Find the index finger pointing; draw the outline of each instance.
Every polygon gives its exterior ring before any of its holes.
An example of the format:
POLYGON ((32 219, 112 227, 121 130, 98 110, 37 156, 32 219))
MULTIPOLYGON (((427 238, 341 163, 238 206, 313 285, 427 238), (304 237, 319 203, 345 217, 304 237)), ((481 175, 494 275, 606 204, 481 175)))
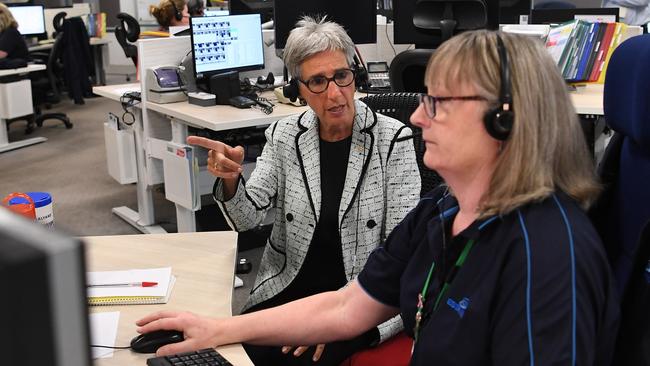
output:
POLYGON ((197 136, 190 136, 185 140, 188 144, 200 146, 205 148, 219 151, 223 151, 224 146, 228 146, 221 142, 203 137, 197 136))

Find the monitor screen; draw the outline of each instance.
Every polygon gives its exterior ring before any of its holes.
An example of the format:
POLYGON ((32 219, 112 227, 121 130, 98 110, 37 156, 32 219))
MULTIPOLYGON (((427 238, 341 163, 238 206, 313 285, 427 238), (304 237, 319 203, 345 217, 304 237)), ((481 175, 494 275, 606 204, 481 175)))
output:
POLYGON ((263 22, 267 22, 273 20, 274 0, 229 0, 229 4, 230 14, 236 15, 247 14, 260 14, 263 22))
POLYGON ((199 79, 212 75, 228 71, 244 71, 264 68, 264 46, 262 38, 261 20, 259 14, 249 14, 247 15, 236 15, 205 17, 193 17, 190 22, 192 49, 195 72, 195 76, 199 79))
POLYGON ((229 10, 221 9, 212 9, 208 8, 204 10, 204 16, 218 16, 229 15, 229 10))
POLYGON ((13 6, 9 8, 13 16, 16 20, 18 24, 18 31, 24 36, 38 36, 46 33, 44 12, 44 8, 40 5, 34 6, 13 6))
POLYGON ((4 300, 0 302, 0 314, 1 319, 0 344, 1 364, 13 365, 90 366, 91 360, 85 275, 86 271, 83 245, 79 240, 64 236, 0 207, 0 287, 4 300))
POLYGON ((532 0, 501 0, 499 4, 499 24, 528 24, 528 18, 531 12, 532 0))
POLYGON ((377 33, 376 10, 377 0, 314 0, 310 1, 298 0, 275 0, 274 18, 276 49, 283 49, 290 32, 295 26, 300 17, 304 15, 327 15, 327 19, 336 22, 344 27, 355 44, 361 44, 376 43, 377 33))
POLYGON ((498 30, 499 22, 499 0, 455 0, 451 1, 435 0, 402 0, 393 2, 394 30, 394 44, 414 44, 419 48, 436 48, 443 40, 443 24, 448 25, 452 22, 442 22, 444 19, 457 22, 449 31, 453 34, 466 30, 485 28, 498 30))

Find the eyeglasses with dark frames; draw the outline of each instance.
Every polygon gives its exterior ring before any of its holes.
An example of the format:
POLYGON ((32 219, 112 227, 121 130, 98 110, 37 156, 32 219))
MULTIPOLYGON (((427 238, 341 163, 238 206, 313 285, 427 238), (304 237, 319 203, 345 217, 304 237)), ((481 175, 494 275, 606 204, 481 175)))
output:
POLYGON ((433 119, 436 115, 436 103, 459 100, 460 101, 484 101, 488 100, 484 97, 476 95, 468 96, 447 96, 441 97, 433 96, 426 94, 420 94, 418 98, 419 103, 424 105, 424 108, 428 118, 433 119))
POLYGON ((337 70, 331 78, 326 77, 321 75, 313 77, 307 80, 300 80, 312 93, 319 94, 327 90, 330 82, 334 82, 338 87, 346 87, 352 84, 355 78, 354 70, 349 69, 341 69, 337 70))

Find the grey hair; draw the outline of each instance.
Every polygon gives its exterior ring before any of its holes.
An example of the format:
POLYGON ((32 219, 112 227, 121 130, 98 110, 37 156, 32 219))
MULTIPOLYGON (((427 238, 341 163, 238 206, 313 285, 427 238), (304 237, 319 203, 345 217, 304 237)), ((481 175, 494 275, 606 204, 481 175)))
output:
POLYGON ((283 55, 283 60, 290 75, 295 78, 300 78, 301 74, 300 66, 306 59, 315 54, 325 51, 342 51, 345 55, 349 65, 353 64, 355 52, 354 44, 344 28, 340 25, 334 22, 326 21, 326 15, 321 18, 308 16, 304 16, 296 23, 296 27, 291 31, 286 43, 283 55))

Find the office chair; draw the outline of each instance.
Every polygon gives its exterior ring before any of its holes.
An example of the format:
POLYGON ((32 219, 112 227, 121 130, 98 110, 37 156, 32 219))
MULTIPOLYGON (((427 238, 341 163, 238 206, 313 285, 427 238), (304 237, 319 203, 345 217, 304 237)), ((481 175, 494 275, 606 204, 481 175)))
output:
POLYGON ((650 343, 648 310, 650 306, 650 274, 638 268, 648 266, 648 233, 640 235, 650 219, 650 136, 650 113, 648 109, 650 72, 645 61, 650 57, 650 35, 646 34, 628 39, 616 48, 608 65, 605 79, 603 104, 605 121, 616 132, 607 147, 598 171, 604 187, 603 193, 590 211, 590 215, 602 239, 614 273, 619 292, 622 296, 622 320, 615 356, 615 365, 650 365, 650 343), (634 306, 638 301, 645 302, 645 307, 634 306), (631 334, 644 335, 635 337, 631 334))
POLYGON ((417 93, 386 93, 370 95, 359 99, 376 112, 396 119, 409 126, 413 131, 413 142, 421 178, 421 196, 432 190, 442 183, 443 179, 434 171, 428 168, 424 165, 423 158, 425 150, 425 145, 421 135, 421 129, 411 124, 410 119, 411 114, 417 109, 419 104, 417 96, 417 93))
POLYGON ((137 55, 137 46, 130 43, 136 42, 140 35, 140 27, 137 19, 126 13, 120 13, 116 16, 120 23, 115 28, 115 37, 122 48, 127 58, 131 58, 135 66, 137 67, 138 58, 137 55))
MULTIPOLYGON (((53 104, 60 102, 61 98, 60 91, 62 87, 61 71, 63 67, 60 59, 63 34, 59 31, 49 53, 34 52, 29 55, 34 61, 46 64, 47 69, 41 73, 35 73, 31 74, 32 94, 34 105, 34 122, 38 127, 42 127, 44 121, 50 119, 56 119, 64 123, 67 129, 74 127, 65 113, 51 113, 41 114, 40 106, 44 103, 47 109, 53 104)), ((28 123, 28 131, 31 127, 28 123)))
POLYGON ((424 76, 427 64, 429 59, 433 53, 434 49, 415 49, 404 51, 396 55, 392 60, 389 71, 389 76, 392 92, 405 92, 426 93, 426 88, 424 84, 424 76))

